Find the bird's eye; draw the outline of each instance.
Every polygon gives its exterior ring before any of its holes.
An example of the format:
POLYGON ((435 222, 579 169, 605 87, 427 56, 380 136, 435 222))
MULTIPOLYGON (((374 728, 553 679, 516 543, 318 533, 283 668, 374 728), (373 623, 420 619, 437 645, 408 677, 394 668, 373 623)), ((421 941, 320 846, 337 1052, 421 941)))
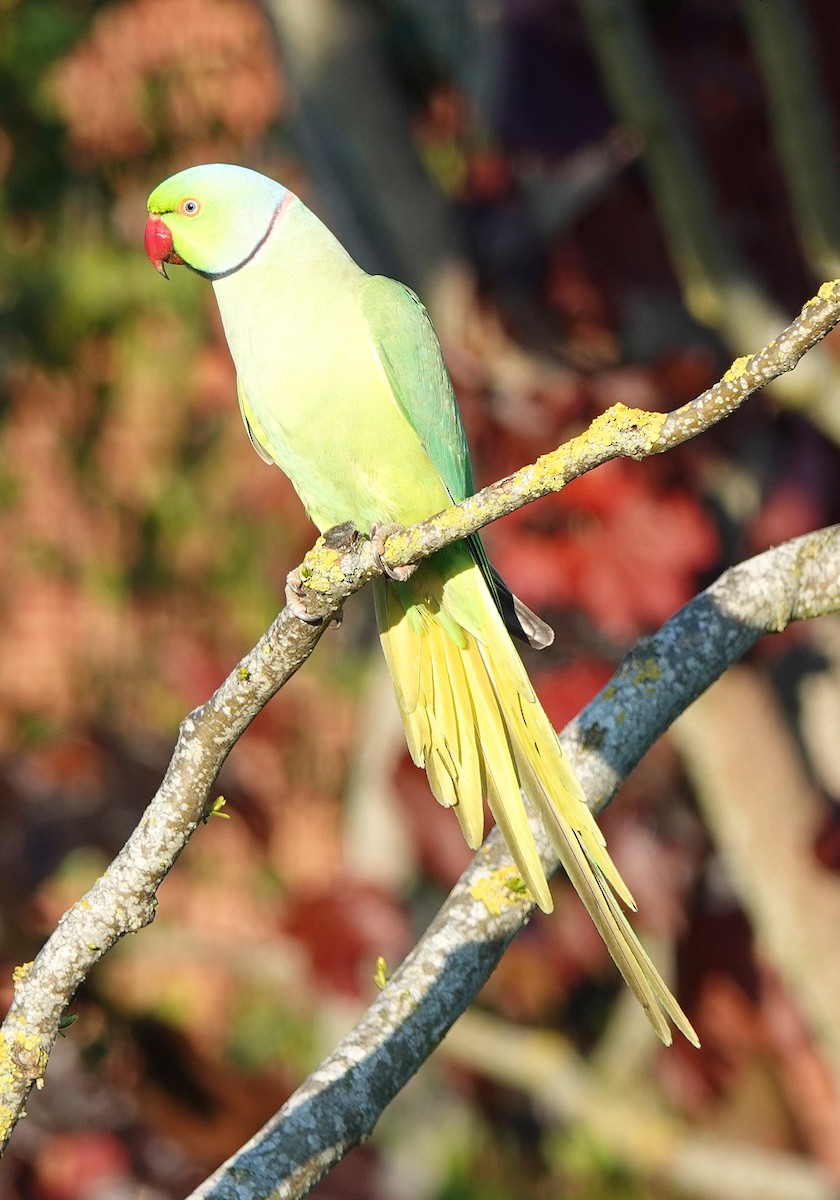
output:
POLYGON ((190 216, 196 215, 200 210, 200 204, 198 200, 193 198, 187 198, 182 200, 179 206, 179 210, 183 215, 190 216))

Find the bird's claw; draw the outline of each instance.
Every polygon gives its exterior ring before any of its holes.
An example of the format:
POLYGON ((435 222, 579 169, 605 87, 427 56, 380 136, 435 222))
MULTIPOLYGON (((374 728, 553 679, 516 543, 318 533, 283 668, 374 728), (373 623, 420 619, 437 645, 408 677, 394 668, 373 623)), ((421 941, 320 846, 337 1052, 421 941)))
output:
POLYGON ((382 557, 386 541, 391 535, 402 531, 402 527, 392 523, 375 523, 370 529, 370 539, 373 557, 378 567, 390 578, 398 582, 405 582, 413 575, 417 568, 417 564, 410 564, 395 566, 391 566, 384 562, 382 557))
POLYGON ((299 568, 295 568, 287 574, 285 589, 285 596, 286 606, 297 619, 309 625, 318 625, 322 623, 322 617, 312 615, 301 601, 301 597, 306 596, 306 590, 302 580, 299 568))
MULTIPOLYGON (((295 568, 287 574, 285 590, 286 606, 296 618, 310 625, 318 625, 323 623, 324 618, 310 613, 304 601, 311 595, 303 581, 300 568, 295 568)), ((324 531, 323 536, 324 545, 329 549, 335 551, 347 551, 359 537, 357 530, 351 522, 345 522, 324 531)), ((327 628, 339 628, 343 621, 343 610, 339 610, 329 621, 327 628)))

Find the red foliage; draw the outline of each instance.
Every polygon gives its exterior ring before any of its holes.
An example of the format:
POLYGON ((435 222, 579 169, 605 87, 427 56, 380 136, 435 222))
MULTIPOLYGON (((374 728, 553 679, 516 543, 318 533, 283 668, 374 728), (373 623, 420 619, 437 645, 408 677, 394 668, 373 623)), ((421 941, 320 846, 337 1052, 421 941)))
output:
POLYGON ((81 1200, 130 1184, 131 1177, 129 1155, 121 1142, 115 1135, 102 1131, 75 1131, 71 1133, 56 1134, 46 1140, 40 1147, 33 1165, 33 1200, 81 1200))
POLYGON ((585 656, 572 663, 538 677, 537 684, 540 700, 554 727, 560 730, 588 703, 607 682, 614 670, 610 665, 585 656))
POLYGON ((527 580, 526 597, 534 606, 566 605, 584 610, 595 625, 618 640, 626 641, 658 625, 696 592, 699 575, 713 564, 719 548, 713 524, 691 492, 675 486, 657 486, 631 463, 613 462, 589 473, 549 502, 557 526, 548 529, 544 511, 540 513, 540 526, 535 528, 527 511, 517 516, 518 529, 496 553, 499 567, 505 577, 527 580))
POLYGON ((755 553, 820 527, 824 520, 824 508, 815 495, 793 480, 782 480, 771 491, 757 516, 749 524, 745 532, 746 549, 755 553))
POLYGON ((378 957, 382 956, 390 969, 401 960, 411 946, 411 931, 403 909, 394 899, 375 887, 349 878, 334 881, 328 890, 296 894, 287 908, 283 921, 283 931, 306 950, 315 979, 330 990, 356 995, 370 996, 378 957))
POLYGON ((50 84, 75 152, 89 161, 134 158, 148 153, 164 133, 184 147, 205 141, 205 153, 210 156, 213 142, 221 149, 256 140, 278 113, 281 101, 281 86, 270 33, 259 7, 250 0, 126 0, 106 7, 95 19, 89 34, 54 70, 50 84))

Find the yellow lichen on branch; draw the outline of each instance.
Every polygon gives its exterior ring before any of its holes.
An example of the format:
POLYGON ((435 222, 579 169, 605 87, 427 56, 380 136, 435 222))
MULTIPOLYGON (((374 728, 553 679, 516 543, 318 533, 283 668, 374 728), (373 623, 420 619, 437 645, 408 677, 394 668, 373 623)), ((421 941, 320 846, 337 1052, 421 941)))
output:
POLYGON ((505 909, 517 904, 522 904, 529 909, 535 902, 521 880, 508 865, 496 869, 481 877, 470 890, 471 896, 483 905, 491 915, 497 916, 505 909))

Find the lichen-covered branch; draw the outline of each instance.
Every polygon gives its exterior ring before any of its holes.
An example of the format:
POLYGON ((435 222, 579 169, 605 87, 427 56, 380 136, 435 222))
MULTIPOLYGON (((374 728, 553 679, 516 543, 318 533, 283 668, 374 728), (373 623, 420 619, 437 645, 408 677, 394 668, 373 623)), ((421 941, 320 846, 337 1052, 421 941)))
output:
POLYGON ((732 414, 757 390, 793 369, 807 352, 840 322, 840 279, 825 283, 792 323, 764 347, 752 355, 737 359, 719 382, 683 406, 667 414, 631 409, 618 403, 596 418, 582 434, 505 479, 477 493, 460 505, 388 539, 385 560, 391 565, 409 562, 469 534, 529 502, 553 492, 602 463, 621 457, 640 459, 671 450, 732 414))
MULTIPOLYGON (((368 1136, 385 1107, 424 1061, 481 988, 511 939, 533 910, 520 891, 507 886, 514 870, 500 834, 493 830, 421 940, 351 1032, 261 1131, 193 1194, 191 1200, 296 1200, 307 1193, 352 1147, 368 1136)), ((639 643, 607 685, 560 737, 591 805, 598 811, 611 799, 627 774, 666 727, 763 634, 782 630, 790 621, 840 609, 840 525, 784 544, 730 570, 675 615, 657 634, 639 643)), ((543 830, 534 823, 541 855, 549 872, 558 865, 543 830)))
POLYGON ((239 664, 208 702, 183 721, 173 755, 161 786, 122 851, 81 900, 67 912, 35 960, 15 971, 15 998, 0 1030, 0 1146, 4 1146, 21 1114, 33 1083, 41 1081, 63 1011, 92 967, 125 934, 137 931, 154 919, 157 889, 201 821, 207 819, 211 804, 211 789, 228 753, 246 727, 313 649, 324 627, 306 626, 285 609, 253 650, 239 664))
MULTIPOLYGON (((164 781, 124 849, 90 891, 66 913, 34 962, 16 972, 14 1001, 0 1031, 0 1146, 5 1145, 34 1083, 42 1078, 62 1014, 89 970, 124 934, 139 930, 153 918, 157 888, 212 805, 212 786, 231 748, 259 711, 308 657, 324 629, 348 596, 379 572, 369 546, 346 527, 339 527, 320 538, 301 568, 309 624, 285 608, 255 648, 246 655, 208 702, 185 719, 164 781)), ((642 458, 676 446, 730 414, 755 390, 791 367, 840 320, 840 282, 827 283, 781 336, 751 358, 737 361, 720 383, 670 415, 614 406, 571 442, 453 508, 387 540, 385 557, 389 565, 416 561, 615 457, 642 458)), ((698 630, 698 679, 714 678, 762 632, 790 619, 829 610, 838 575, 833 534, 817 535, 794 552, 781 581, 773 580, 773 603, 782 595, 786 603, 757 622, 753 637, 751 609, 765 586, 761 572, 750 582, 757 595, 746 601, 748 615, 726 629, 748 630, 734 648, 705 626, 698 630), (823 560, 804 560, 819 549, 831 567, 822 592, 814 588, 823 560), (795 584, 798 589, 794 604, 783 590, 795 584), (716 675, 707 674, 719 654, 716 675), (811 608, 800 610, 811 595, 811 608)), ((607 708, 591 706, 566 735, 583 749, 582 781, 596 807, 613 791, 633 761, 626 723, 615 747, 603 730, 610 716, 642 704, 651 741, 674 719, 680 707, 656 708, 668 698, 659 690, 638 694, 632 658, 626 666, 631 691, 623 696, 621 672, 607 708), (601 748, 597 761, 613 771, 606 784, 595 777, 591 747, 601 748), (587 725, 597 711, 597 728, 587 725)), ((483 965, 500 952, 514 928, 482 925, 469 946, 487 944, 483 965)), ((476 860, 507 872, 499 847, 491 840, 476 860)), ((659 673, 677 675, 685 669, 685 645, 674 659, 657 660, 659 673)), ((447 928, 439 931, 445 960, 465 955, 463 947, 454 952, 447 928)), ((705 612, 700 598, 693 612, 705 612)), ((486 914, 486 895, 479 910, 486 914)))

